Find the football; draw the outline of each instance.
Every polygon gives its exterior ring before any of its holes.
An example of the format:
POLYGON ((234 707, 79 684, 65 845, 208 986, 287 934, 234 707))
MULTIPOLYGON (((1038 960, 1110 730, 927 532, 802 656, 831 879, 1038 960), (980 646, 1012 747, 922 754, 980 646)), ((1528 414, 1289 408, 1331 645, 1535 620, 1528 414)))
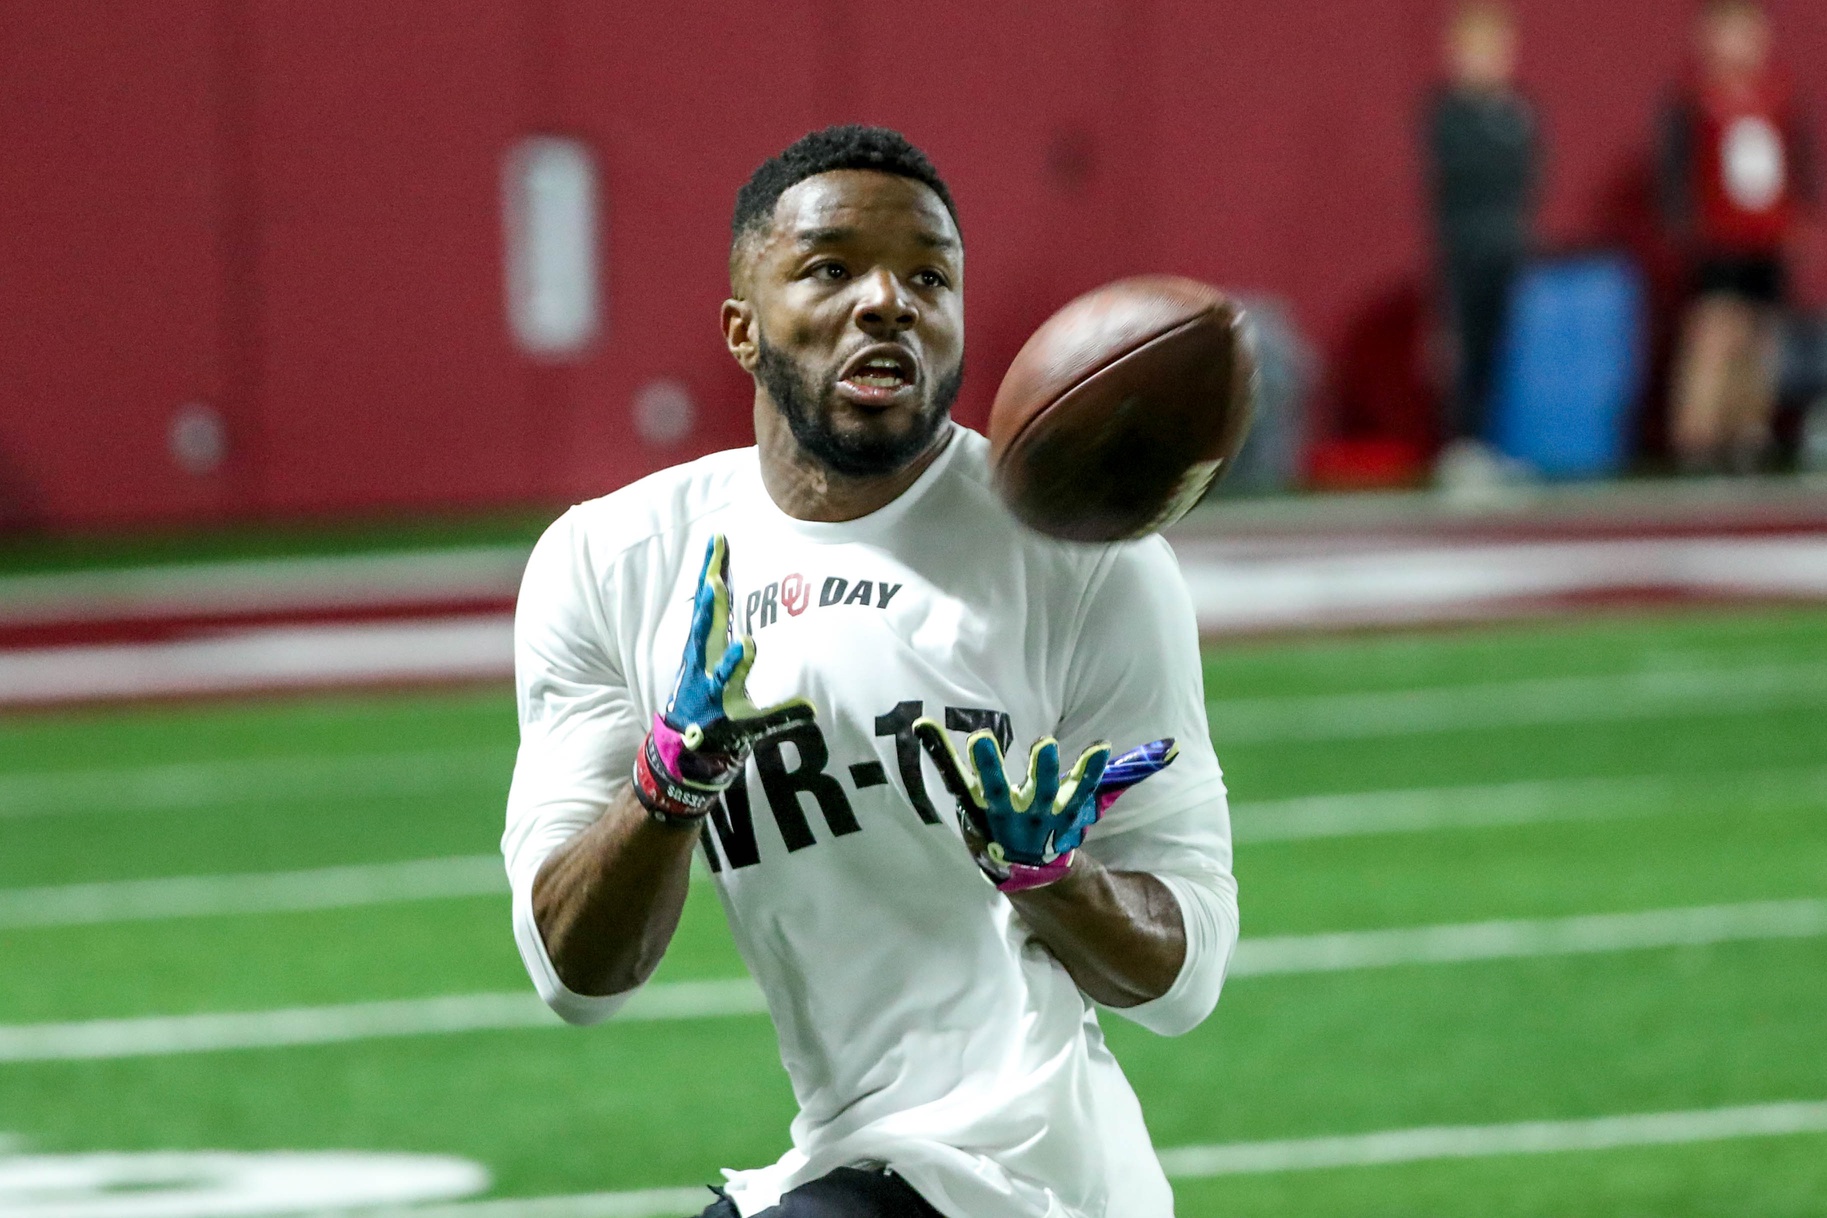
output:
POLYGON ((1244 311, 1214 287, 1179 277, 1151 276, 1120 280, 1082 295, 1061 308, 1034 333, 1014 358, 994 398, 989 425, 995 488, 1017 518, 1039 532, 1071 541, 1108 542, 1139 537, 1171 524, 1197 503, 1243 443, 1254 410, 1256 373, 1244 311))

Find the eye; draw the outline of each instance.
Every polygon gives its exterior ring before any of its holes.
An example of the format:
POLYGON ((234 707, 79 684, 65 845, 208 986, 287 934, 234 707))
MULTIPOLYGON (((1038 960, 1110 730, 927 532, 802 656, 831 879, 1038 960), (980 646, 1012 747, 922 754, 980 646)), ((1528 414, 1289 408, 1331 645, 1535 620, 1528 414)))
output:
POLYGON ((809 272, 810 276, 817 279, 833 282, 840 281, 849 277, 846 269, 841 263, 834 261, 823 261, 814 265, 809 272))
POLYGON ((932 288, 938 288, 947 286, 948 281, 941 272, 930 268, 917 272, 914 278, 916 283, 923 287, 932 288))

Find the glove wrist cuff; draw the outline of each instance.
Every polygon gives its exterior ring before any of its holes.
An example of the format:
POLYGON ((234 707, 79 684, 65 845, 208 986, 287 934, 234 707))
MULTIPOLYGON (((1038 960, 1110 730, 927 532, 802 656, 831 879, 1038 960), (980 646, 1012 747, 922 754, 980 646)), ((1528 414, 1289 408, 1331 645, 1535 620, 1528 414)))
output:
POLYGON ((1017 863, 1009 865, 1009 874, 996 882, 997 889, 1006 894, 1013 894, 1051 885, 1065 878, 1070 872, 1073 854, 1069 851, 1049 863, 1037 866, 1017 863))
POLYGON ((1011 894, 1046 886, 1065 878, 1070 872, 1075 851, 1069 850, 1042 864, 1023 863, 1008 859, 1001 849, 981 839, 982 834, 965 815, 959 818, 965 827, 967 844, 971 846, 973 858, 986 879, 1002 893, 1011 894), (981 840, 972 843, 973 834, 981 840))
POLYGON ((632 777, 635 796, 653 819, 667 825, 695 825, 706 815, 717 798, 741 770, 738 764, 689 753, 679 732, 656 715, 653 726, 636 757, 632 777), (695 772, 689 779, 682 772, 688 769, 695 772))

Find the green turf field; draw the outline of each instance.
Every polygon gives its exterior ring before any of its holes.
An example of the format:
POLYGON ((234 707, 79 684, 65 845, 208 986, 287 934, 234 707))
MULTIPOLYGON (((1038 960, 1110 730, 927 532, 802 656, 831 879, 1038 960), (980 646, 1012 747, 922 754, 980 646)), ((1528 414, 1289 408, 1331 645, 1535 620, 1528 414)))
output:
MULTIPOLYGON (((1827 897, 1827 611, 1775 609, 1239 645, 1208 654, 1213 733, 1233 790, 1245 935, 1263 967, 1234 976, 1214 1018, 1186 1038, 1165 1041, 1107 1015, 1103 1021, 1163 1148, 1827 1101, 1827 924, 1806 913, 1827 897), (1506 920, 1559 928, 1569 918, 1723 907, 1693 943, 1631 946, 1628 919, 1599 917, 1581 952, 1521 949, 1456 960, 1400 957, 1373 967, 1288 967, 1312 936, 1506 920)), ((0 718, 0 1133, 37 1152, 169 1149, 365 1149, 463 1155, 493 1172, 493 1197, 529 1197, 694 1185, 779 1155, 793 1106, 765 1018, 749 1015, 408 1035, 320 1044, 77 1060, 3 1060, 6 1037, 24 1026, 524 990, 502 898, 461 861, 494 849, 515 734, 508 692, 491 690, 90 711, 0 718), (401 889, 322 910, 116 916, 77 925, 73 910, 120 895, 119 883, 435 860, 477 895, 409 898, 401 889)), ((1582 1150, 1182 1177, 1175 1181, 1181 1216, 1775 1216, 1827 1214, 1827 1131, 1582 1150)), ((699 884, 659 983, 741 976, 712 893, 699 884)), ((220 894, 208 884, 145 891, 220 894)))

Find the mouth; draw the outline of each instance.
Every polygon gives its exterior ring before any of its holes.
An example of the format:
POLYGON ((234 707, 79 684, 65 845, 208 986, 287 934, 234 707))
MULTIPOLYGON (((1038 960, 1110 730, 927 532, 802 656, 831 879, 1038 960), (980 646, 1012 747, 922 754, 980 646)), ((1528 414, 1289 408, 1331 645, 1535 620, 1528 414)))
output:
POLYGON ((913 393, 919 381, 917 361, 908 349, 898 344, 877 344, 864 349, 851 358, 841 371, 838 386, 845 396, 857 404, 869 407, 886 407, 913 393))

